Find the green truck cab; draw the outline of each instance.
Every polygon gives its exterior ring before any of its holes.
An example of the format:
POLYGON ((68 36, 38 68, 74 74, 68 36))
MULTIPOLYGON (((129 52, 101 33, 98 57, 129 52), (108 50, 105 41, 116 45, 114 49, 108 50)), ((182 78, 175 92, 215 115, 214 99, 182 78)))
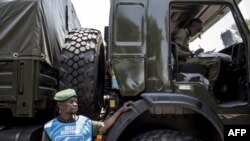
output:
POLYGON ((184 139, 186 137, 182 133, 197 139, 206 140, 224 140, 224 126, 229 125, 249 125, 249 80, 248 51, 250 38, 249 30, 243 17, 239 10, 238 5, 241 1, 229 0, 222 1, 204 0, 203 1, 195 0, 112 0, 111 4, 108 39, 109 59, 113 67, 114 72, 119 88, 119 93, 123 99, 132 99, 135 101, 133 105, 133 110, 122 115, 106 136, 107 140, 117 140, 122 141, 134 139, 143 140, 157 138, 154 140, 161 139, 169 139, 174 136, 172 140, 184 139), (219 77, 216 82, 213 90, 213 94, 209 91, 206 78, 204 79, 203 75, 196 77, 191 77, 198 72, 194 66, 183 72, 179 67, 177 58, 172 57, 173 51, 171 47, 171 37, 174 30, 180 27, 185 27, 189 21, 194 18, 199 18, 203 23, 203 28, 200 39, 196 36, 191 39, 189 44, 191 49, 207 46, 206 51, 214 52, 214 54, 225 54, 229 57, 229 61, 219 55, 222 60, 219 77), (190 75, 191 79, 186 79, 190 75), (180 75, 185 77, 180 78, 180 75))

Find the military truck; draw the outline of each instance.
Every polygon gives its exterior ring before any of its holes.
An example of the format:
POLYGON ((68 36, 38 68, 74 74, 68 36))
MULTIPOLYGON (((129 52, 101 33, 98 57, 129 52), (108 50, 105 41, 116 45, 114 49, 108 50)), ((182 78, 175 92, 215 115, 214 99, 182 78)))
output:
POLYGON ((108 43, 108 60, 113 68, 113 72, 118 84, 118 91, 109 98, 110 106, 116 105, 111 102, 116 99, 124 101, 133 99, 132 110, 123 114, 114 125, 107 133, 106 140, 117 140, 121 141, 134 140, 196 140, 219 141, 224 140, 224 127, 231 125, 249 125, 250 118, 249 107, 249 49, 250 33, 245 21, 238 7, 241 1, 237 0, 125 0, 112 0, 111 4, 109 26, 105 38, 108 43), (195 65, 180 65, 177 58, 173 57, 174 50, 172 47, 172 42, 171 37, 174 30, 181 27, 186 27, 189 21, 194 18, 199 18, 203 23, 203 29, 200 34, 190 39, 190 48, 194 50, 201 47, 205 49, 204 56, 196 56, 199 57, 219 57, 221 60, 220 74, 212 91, 209 90, 209 81, 206 79, 209 68, 205 68, 195 65), (230 29, 232 37, 224 34, 230 29))
MULTIPOLYGON (((0 84, 0 108, 1 112, 0 123, 0 141, 7 141, 17 140, 28 141, 36 141, 41 140, 42 129, 42 125, 56 114, 55 104, 53 101, 54 94, 64 85, 63 75, 60 80, 60 75, 63 71, 60 67, 60 60, 62 49, 65 43, 65 37, 74 29, 80 29, 81 27, 73 6, 70 0, 12 0, 1 0, 0 3, 0 84)), ((90 46, 92 50, 98 45, 103 45, 103 42, 99 43, 101 33, 94 29, 88 29, 84 28, 82 33, 84 30, 83 41, 88 40, 95 41, 90 46)), ((91 62, 90 54, 86 54, 89 56, 84 61, 91 62)), ((87 46, 85 50, 91 50, 87 46)))
POLYGON ((0 27, 1 60, 0 98, 1 108, 6 118, 0 121, 9 121, 2 125, 0 133, 0 138, 7 140, 35 140, 39 139, 42 129, 40 125, 53 116, 56 111, 52 98, 57 90, 70 87, 75 89, 78 95, 80 114, 84 114, 96 119, 104 119, 120 106, 124 101, 133 100, 132 109, 121 115, 111 129, 104 134, 104 140, 110 141, 145 140, 190 140, 219 141, 224 140, 224 126, 231 125, 248 125, 250 120, 249 109, 249 83, 248 52, 250 37, 249 30, 238 6, 241 0, 122 0, 111 0, 109 27, 105 28, 105 47, 100 32, 94 29, 86 28, 81 28, 70 2, 66 0, 62 1, 57 0, 11 1, 6 0, 0 3, 2 16, 0 27), (212 91, 209 90, 209 82, 206 77, 209 69, 199 65, 180 65, 171 41, 172 34, 175 29, 186 26, 189 21, 194 18, 200 18, 203 22, 203 30, 201 34, 190 39, 190 48, 195 49, 200 46, 217 57, 221 58, 220 74, 212 91), (227 34, 230 29, 232 34, 227 34), (34 125, 31 127, 23 125, 34 125), (209 48, 205 48, 208 44, 209 48))

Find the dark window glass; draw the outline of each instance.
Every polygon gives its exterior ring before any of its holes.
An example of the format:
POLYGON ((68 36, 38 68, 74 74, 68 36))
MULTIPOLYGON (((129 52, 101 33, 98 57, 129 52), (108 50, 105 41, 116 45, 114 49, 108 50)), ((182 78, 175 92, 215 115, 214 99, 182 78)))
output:
POLYGON ((117 7, 118 8, 116 17, 115 26, 115 34, 116 40, 115 38, 116 44, 124 44, 121 42, 132 42, 136 45, 140 45, 142 40, 142 25, 143 13, 143 9, 142 5, 134 5, 136 4, 130 5, 124 5, 122 4, 117 7))

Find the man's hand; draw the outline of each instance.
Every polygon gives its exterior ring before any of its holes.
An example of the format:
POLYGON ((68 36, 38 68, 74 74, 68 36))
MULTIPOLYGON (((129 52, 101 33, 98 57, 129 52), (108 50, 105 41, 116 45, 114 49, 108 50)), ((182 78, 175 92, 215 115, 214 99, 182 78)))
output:
POLYGON ((198 48, 200 49, 197 49, 194 53, 196 56, 205 51, 204 50, 203 48, 198 48))
POLYGON ((132 104, 132 101, 127 101, 129 102, 124 103, 122 107, 111 116, 103 122, 102 128, 101 126, 99 130, 101 131, 105 131, 111 127, 115 122, 120 115, 121 114, 124 112, 128 111, 128 110, 132 108, 128 105, 132 104))
POLYGON ((132 104, 132 101, 129 101, 123 104, 123 105, 119 110, 122 112, 126 112, 127 110, 131 109, 130 105, 132 104))

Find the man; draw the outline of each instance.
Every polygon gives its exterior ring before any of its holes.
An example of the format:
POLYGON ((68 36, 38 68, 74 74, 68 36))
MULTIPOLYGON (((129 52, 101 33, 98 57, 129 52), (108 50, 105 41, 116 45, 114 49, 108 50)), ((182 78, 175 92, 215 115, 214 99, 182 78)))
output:
POLYGON ((105 131, 112 126, 121 113, 125 112, 126 111, 132 107, 128 107, 132 103, 131 101, 127 102, 118 110, 110 117, 103 122, 93 121, 86 117, 85 116, 77 115, 78 109, 78 103, 76 94, 75 90, 71 89, 67 89, 57 92, 53 99, 57 102, 57 106, 59 109, 59 116, 46 123, 44 126, 44 131, 42 139, 42 141, 52 141, 50 140, 57 141, 90 141, 92 140, 92 136, 97 134, 99 132, 103 132, 105 131))
POLYGON ((173 40, 176 46, 177 46, 177 50, 178 58, 182 60, 186 60, 189 57, 193 55, 193 54, 189 49, 189 37, 190 37, 194 36, 200 32, 201 32, 202 28, 202 21, 199 19, 192 19, 187 26, 187 28, 180 28, 175 31, 174 30, 173 36, 173 40))
MULTIPOLYGON (((172 38, 173 41, 175 45, 178 59, 188 64, 198 64, 204 66, 208 69, 208 79, 210 83, 210 90, 213 95, 212 91, 213 87, 213 86, 219 75, 221 61, 219 57, 193 57, 194 54, 190 51, 188 43, 189 41, 189 37, 192 37, 196 35, 201 32, 202 28, 202 21, 199 19, 195 18, 190 21, 186 28, 180 28, 175 31, 174 32, 172 38)), ((198 49, 195 54, 197 54, 204 51, 202 50, 204 49, 198 49)))

